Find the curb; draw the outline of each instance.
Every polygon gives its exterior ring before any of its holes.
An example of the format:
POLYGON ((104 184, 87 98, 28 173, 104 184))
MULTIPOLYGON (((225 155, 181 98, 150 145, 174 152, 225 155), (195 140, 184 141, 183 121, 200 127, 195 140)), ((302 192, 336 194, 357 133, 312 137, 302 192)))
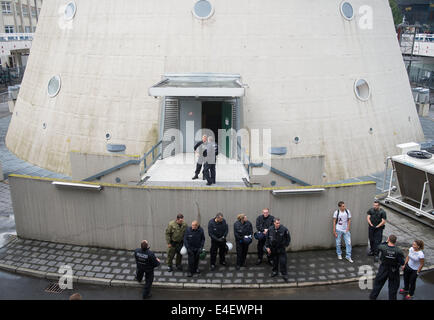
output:
MULTIPOLYGON (((349 283, 358 282, 360 278, 345 278, 347 279, 320 281, 316 282, 298 282, 284 283, 262 284, 221 284, 199 283, 172 283, 154 282, 152 287, 171 289, 198 289, 202 288, 211 289, 271 289, 300 288, 318 286, 344 284, 349 283)), ((73 282, 115 287, 134 287, 138 288, 143 286, 143 284, 136 281, 130 281, 109 279, 81 276, 73 276, 73 282)), ((50 272, 46 272, 4 264, 0 264, 0 270, 50 280, 58 280, 63 275, 50 272)), ((423 268, 423 272, 434 270, 434 265, 429 267, 423 268)))

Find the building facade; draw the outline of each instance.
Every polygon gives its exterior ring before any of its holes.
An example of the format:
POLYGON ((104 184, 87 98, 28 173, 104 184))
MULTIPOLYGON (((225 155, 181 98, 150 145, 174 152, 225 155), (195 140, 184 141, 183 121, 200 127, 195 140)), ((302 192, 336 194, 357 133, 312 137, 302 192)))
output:
POLYGON ((4 1, 0 1, 1 7, 0 16, 0 33, 35 33, 43 0, 6 0, 4 1))
MULTIPOLYGON (((129 0, 127 5, 119 0, 45 0, 25 75, 6 139, 6 146, 20 158, 47 169, 67 174, 71 173, 69 153, 75 151, 94 153, 107 152, 107 144, 124 144, 128 154, 143 154, 165 136, 166 129, 178 129, 187 134, 189 119, 195 116, 200 128, 211 126, 221 129, 271 130, 270 146, 261 151, 270 155, 273 167, 310 183, 327 182, 366 175, 383 170, 386 157, 397 153, 396 144, 412 141, 419 142, 424 138, 405 69, 388 2, 375 0, 313 0, 307 9, 305 1, 285 0, 264 1, 260 0, 129 0)), ((249 149, 252 161, 259 163, 263 160, 249 149)), ((260 182, 268 187, 275 178, 260 182)))

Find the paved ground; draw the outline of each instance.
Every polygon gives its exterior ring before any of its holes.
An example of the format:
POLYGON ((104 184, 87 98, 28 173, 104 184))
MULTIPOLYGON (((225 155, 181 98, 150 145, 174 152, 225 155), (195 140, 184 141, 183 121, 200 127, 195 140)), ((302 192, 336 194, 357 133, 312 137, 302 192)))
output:
MULTIPOLYGON (((185 300, 197 301, 202 300, 210 300, 220 303, 225 300, 245 300, 249 301, 262 300, 328 300, 368 300, 370 290, 360 290, 358 283, 348 283, 347 284, 320 286, 316 287, 269 289, 261 289, 258 295, 258 290, 246 289, 180 289, 152 288, 152 300, 171 300, 168 304, 181 302, 185 300)), ((0 281, 2 285, 0 292, 0 300, 13 300, 17 299, 24 300, 67 300, 72 293, 80 293, 84 300, 141 300, 142 288, 126 287, 101 287, 100 285, 73 283, 73 288, 57 293, 44 291, 54 281, 38 278, 7 272, 0 271, 0 281)), ((414 300, 434 300, 434 271, 421 274, 417 280, 414 300)), ((388 300, 387 284, 379 294, 378 300, 388 300)), ((404 297, 399 295, 398 300, 404 297)))

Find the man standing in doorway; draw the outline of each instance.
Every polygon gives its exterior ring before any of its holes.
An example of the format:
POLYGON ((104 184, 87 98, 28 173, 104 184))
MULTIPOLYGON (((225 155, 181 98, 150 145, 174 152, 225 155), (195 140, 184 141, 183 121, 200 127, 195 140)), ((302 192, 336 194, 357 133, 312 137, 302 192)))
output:
POLYGON ((208 186, 216 183, 216 164, 218 151, 218 147, 216 143, 215 144, 214 139, 212 136, 208 137, 208 142, 206 145, 206 149, 204 154, 205 158, 205 164, 204 171, 205 179, 207 180, 207 184, 208 186))
POLYGON ((387 217, 385 212, 381 207, 380 209, 380 204, 378 200, 375 200, 373 206, 367 213, 367 221, 369 225, 369 233, 370 251, 368 255, 374 256, 375 261, 378 261, 378 245, 381 243, 387 217))
MULTIPOLYGON (((197 143, 194 147, 194 151, 198 154, 198 161, 197 161, 195 174, 192 180, 198 179, 199 174, 202 168, 202 165, 204 165, 204 158, 203 154, 205 149, 205 146, 207 142, 207 136, 205 135, 203 135, 201 141, 197 143)), ((203 180, 205 180, 204 169, 203 171, 203 180)))

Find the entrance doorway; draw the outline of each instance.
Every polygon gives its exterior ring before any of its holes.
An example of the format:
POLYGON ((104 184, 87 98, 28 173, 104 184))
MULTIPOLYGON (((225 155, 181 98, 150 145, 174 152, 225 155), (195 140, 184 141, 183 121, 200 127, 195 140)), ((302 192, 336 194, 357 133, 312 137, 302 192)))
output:
POLYGON ((228 130, 232 128, 232 104, 228 103, 224 101, 202 101, 202 127, 210 130, 214 133, 215 141, 219 146, 219 152, 223 154, 227 157, 230 157, 230 141, 229 137, 226 137, 226 142, 224 145, 224 141, 219 141, 218 131, 221 129, 228 130), (225 150, 222 149, 225 144, 225 150))
POLYGON ((177 103, 172 105, 177 109, 169 113, 171 105, 166 103, 166 109, 165 116, 166 120, 171 120, 168 117, 179 114, 179 119, 174 118, 172 126, 180 129, 183 137, 182 141, 184 153, 192 153, 194 145, 200 140, 203 134, 209 135, 211 130, 213 132, 215 141, 219 146, 219 152, 229 158, 232 156, 231 147, 231 141, 230 137, 226 137, 226 143, 220 141, 218 134, 220 129, 228 130, 235 128, 234 117, 236 110, 236 101, 230 100, 203 100, 191 98, 177 99, 177 103), (209 129, 204 131, 201 129, 209 129))

